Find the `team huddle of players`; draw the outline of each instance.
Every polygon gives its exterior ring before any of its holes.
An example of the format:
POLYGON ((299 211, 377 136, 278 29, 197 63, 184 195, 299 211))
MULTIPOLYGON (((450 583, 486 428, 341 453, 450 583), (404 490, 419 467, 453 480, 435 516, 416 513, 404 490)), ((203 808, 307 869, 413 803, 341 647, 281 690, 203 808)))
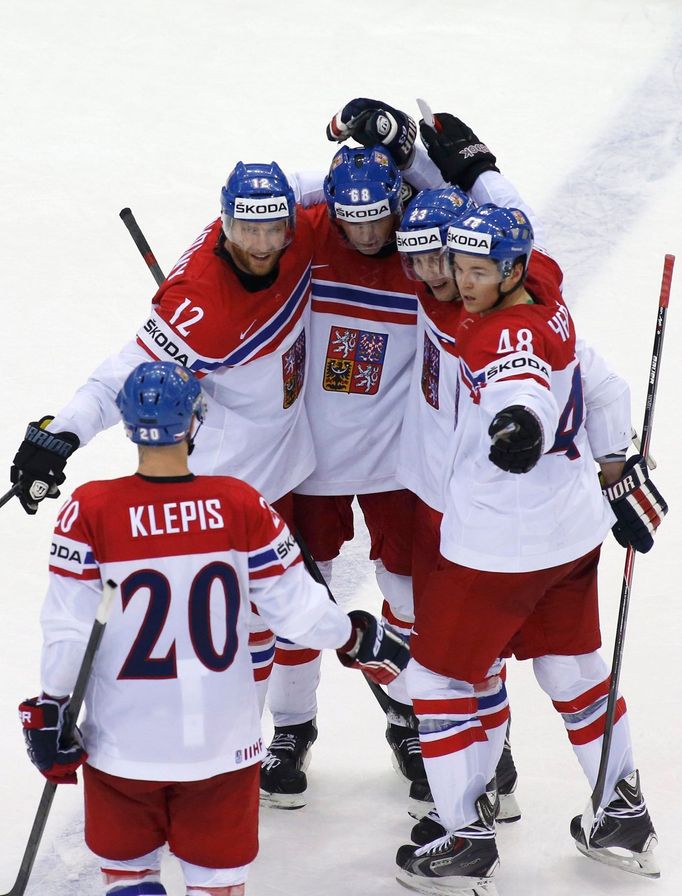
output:
MULTIPOLYGON (((330 140, 354 139, 361 148, 341 147, 324 179, 287 177, 276 164, 237 164, 221 193, 221 216, 205 228, 158 289, 148 318, 130 343, 100 366, 58 415, 30 424, 10 473, 24 508, 33 514, 44 497, 57 497, 68 455, 121 417, 141 446, 141 482, 130 476, 114 498, 100 482, 68 501, 58 519, 44 623, 43 697, 21 704, 29 750, 49 727, 57 737, 102 580, 126 582, 121 593, 128 637, 111 637, 95 673, 111 684, 107 704, 86 727, 89 844, 101 859, 109 891, 125 896, 161 893, 156 839, 113 832, 101 822, 112 805, 125 831, 126 804, 158 781, 216 785, 215 810, 202 841, 164 834, 184 868, 189 892, 239 896, 255 851, 253 772, 260 762, 260 801, 287 809, 305 806, 307 760, 315 738, 321 647, 337 647, 346 663, 384 669, 387 740, 420 819, 397 857, 399 881, 423 893, 495 894, 496 821, 519 818, 509 740, 504 658, 532 659, 538 682, 563 718, 568 737, 592 788, 599 764, 610 673, 600 654, 596 574, 601 544, 611 528, 621 544, 647 551, 666 508, 640 456, 626 457, 631 432, 628 387, 576 333, 561 291, 562 271, 543 249, 539 223, 471 129, 448 113, 420 122, 421 150, 414 120, 384 103, 358 98, 343 107, 327 127, 330 140), (385 626, 366 614, 348 622, 304 572, 290 528, 309 550, 326 582, 332 583, 332 562, 353 532, 352 498, 356 497, 369 531, 385 626), (180 745, 167 730, 167 756, 138 751, 139 732, 124 731, 114 748, 106 733, 119 727, 133 686, 144 705, 164 704, 167 718, 185 720, 180 745), (202 386, 201 414, 192 402, 169 441, 160 440, 172 402, 163 389, 171 370, 202 386), (232 728, 228 746, 214 747, 230 724, 223 695, 226 675, 243 696, 243 719, 232 728), (276 732, 266 752, 259 738, 254 683, 262 709, 267 694, 276 732), (181 642, 167 640, 179 610, 170 593, 183 593, 188 661, 180 665, 181 642), (211 595, 217 587, 225 592, 224 647, 216 647, 211 595), (370 654, 368 632, 378 625, 393 652, 370 654), (167 450, 188 448, 193 454, 174 469, 167 450), (411 659, 407 662, 390 633, 409 639, 411 659), (104 538, 115 505, 120 536, 104 538), (144 411, 121 395, 146 395, 144 411), (219 485, 227 475, 253 488, 219 485), (152 557, 164 572, 139 571, 152 557), (220 807, 237 801, 243 808, 226 816, 220 807), (150 465, 149 450, 162 452, 160 466, 150 465), (215 846, 231 832, 232 852, 215 846), (202 426, 194 443, 193 418, 202 426)), ((601 812, 585 833, 578 815, 570 825, 577 847, 588 856, 650 876, 658 875, 651 850, 656 841, 632 755, 625 702, 619 697, 601 812)), ((85 758, 77 743, 60 763, 69 776, 85 758)))

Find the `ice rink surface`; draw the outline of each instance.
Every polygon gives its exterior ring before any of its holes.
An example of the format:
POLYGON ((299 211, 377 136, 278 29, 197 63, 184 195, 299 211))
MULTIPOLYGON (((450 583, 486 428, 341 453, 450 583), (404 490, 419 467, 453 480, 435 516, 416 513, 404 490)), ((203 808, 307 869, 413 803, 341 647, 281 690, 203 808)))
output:
MULTIPOLYGON (((655 480, 672 507, 652 553, 637 560, 622 679, 644 789, 658 834, 662 880, 654 883, 587 861, 576 852, 568 833, 569 818, 583 809, 589 793, 559 719, 525 664, 510 664, 508 681, 523 819, 500 830, 500 896, 671 896, 682 892, 681 690, 680 686, 682 495, 680 465, 679 361, 682 332, 682 10, 679 0, 575 0, 571 3, 432 0, 250 2, 123 0, 108 4, 71 0, 0 0, 0 210, 3 461, 7 470, 29 420, 58 411, 97 363, 128 340, 143 321, 154 286, 117 214, 130 204, 166 270, 218 211, 219 187, 236 161, 279 161, 287 170, 325 170, 335 148, 324 139, 324 124, 343 103, 355 95, 379 97, 416 115, 416 96, 462 117, 497 154, 499 165, 545 222, 549 248, 565 267, 567 299, 582 335, 595 344, 632 386, 634 424, 640 428, 664 253, 678 255, 652 446, 658 465, 655 480)), ((310 805, 297 812, 263 811, 260 855, 247 887, 250 896, 397 896, 402 890, 393 878, 395 850, 410 838, 405 786, 391 769, 383 718, 362 680, 327 657, 319 697, 319 734, 309 775, 310 805)), ((49 536, 60 501, 48 503, 31 519, 14 502, 0 510, 2 561, 0 568, 0 806, 0 891, 10 889, 43 784, 25 756, 15 712, 20 699, 38 692, 39 608, 44 593, 49 536)), ((96 894, 101 892, 95 867, 80 841, 80 787, 58 793, 28 894, 96 894)), ((133 470, 135 453, 116 427, 69 461, 67 487, 133 470)), ((378 610, 379 598, 361 531, 335 568, 334 591, 349 604, 378 610)), ((604 640, 610 657, 625 553, 610 538, 604 549, 601 582, 604 640)), ((176 867, 167 864, 169 893, 180 896, 176 867)))

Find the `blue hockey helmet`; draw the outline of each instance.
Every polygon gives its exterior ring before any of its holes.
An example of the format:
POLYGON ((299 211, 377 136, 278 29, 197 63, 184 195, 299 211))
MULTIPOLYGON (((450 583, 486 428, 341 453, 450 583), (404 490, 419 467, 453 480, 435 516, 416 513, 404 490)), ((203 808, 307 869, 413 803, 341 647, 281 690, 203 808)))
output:
POLYGON ((153 446, 178 444, 190 436, 193 418, 203 422, 207 410, 199 382, 189 370, 172 362, 151 361, 140 364, 130 373, 117 397, 116 402, 122 416, 126 434, 134 443, 153 446))
POLYGON ((296 202, 293 190, 281 168, 274 161, 269 164, 253 163, 244 163, 240 161, 229 175, 226 183, 221 192, 221 215, 225 236, 234 243, 241 243, 234 221, 242 221, 247 225, 274 224, 285 224, 282 228, 282 249, 292 240, 295 228, 296 202))
POLYGON ((404 213, 396 239, 404 271, 409 278, 419 280, 427 279, 424 274, 428 267, 432 270, 433 276, 453 277, 452 268, 449 262, 447 247, 447 239, 449 227, 462 217, 473 212, 476 206, 469 196, 457 187, 452 186, 444 189, 434 189, 421 191, 410 203, 404 213), (415 256, 422 256, 417 264, 417 272, 415 265, 415 256), (423 256, 427 255, 431 265, 426 266, 426 260, 423 256))
POLYGON ((490 258, 496 262, 502 279, 509 277, 516 262, 522 261, 524 276, 527 270, 534 239, 532 226, 525 213, 517 208, 500 207, 489 204, 478 207, 473 213, 457 221, 448 231, 448 247, 451 252, 475 255, 490 258))
POLYGON ((351 148, 344 145, 333 157, 329 172, 324 181, 324 193, 331 218, 351 224, 369 223, 394 214, 400 214, 402 209, 401 199, 402 177, 391 157, 379 145, 372 148, 351 148))

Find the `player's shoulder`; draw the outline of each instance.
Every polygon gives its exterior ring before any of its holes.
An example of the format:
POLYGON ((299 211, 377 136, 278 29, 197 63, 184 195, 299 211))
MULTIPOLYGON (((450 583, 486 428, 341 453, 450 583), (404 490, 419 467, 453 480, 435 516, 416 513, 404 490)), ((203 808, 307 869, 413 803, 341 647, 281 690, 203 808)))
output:
POLYGON ((563 273, 556 260, 541 250, 535 248, 531 254, 525 283, 527 290, 542 304, 564 303, 562 291, 563 281, 563 273))
POLYGON ((70 500, 77 500, 85 504, 94 505, 112 500, 112 496, 123 495, 134 489, 137 479, 134 475, 129 475, 112 479, 92 480, 80 485, 72 492, 70 500))
POLYGON ((329 218, 328 209, 326 203, 321 202, 305 207, 301 206, 297 206, 297 228, 300 224, 306 228, 325 228, 329 223, 329 218))
POLYGON ((283 525, 282 520, 259 491, 244 481, 235 477, 225 476, 202 476, 196 478, 202 485, 202 492, 220 499, 226 527, 230 529, 235 538, 238 532, 251 533, 247 538, 249 542, 254 536, 259 544, 264 532, 269 537, 280 531, 283 525))
POLYGON ((135 494, 139 480, 136 476, 130 475, 113 479, 89 481, 77 487, 66 500, 58 512, 55 529, 64 533, 74 532, 85 526, 85 531, 97 529, 98 521, 110 516, 114 508, 122 505, 127 499, 135 494))
POLYGON ((210 493, 225 499, 229 505, 241 511, 260 513, 268 507, 267 501, 258 490, 243 480, 236 477, 220 475, 202 475, 196 477, 196 482, 203 492, 210 493))
POLYGON ((170 284, 183 278, 200 278, 206 270, 211 270, 217 258, 215 251, 222 229, 222 222, 220 218, 216 218, 206 225, 200 233, 180 257, 169 273, 165 282, 170 284))
POLYGON ((481 367, 491 358, 520 353, 540 356, 553 368, 563 368, 573 358, 575 351, 575 332, 570 315, 565 305, 557 303, 552 304, 522 303, 479 317, 464 314, 457 332, 459 349, 470 366, 481 367))

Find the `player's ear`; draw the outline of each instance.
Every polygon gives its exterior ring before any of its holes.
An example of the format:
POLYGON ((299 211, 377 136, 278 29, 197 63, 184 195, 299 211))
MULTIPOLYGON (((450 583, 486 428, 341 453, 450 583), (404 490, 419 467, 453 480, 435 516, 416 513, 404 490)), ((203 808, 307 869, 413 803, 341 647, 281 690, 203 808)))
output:
POLYGON ((525 268, 525 256, 515 261, 510 275, 507 279, 507 283, 509 287, 516 287, 522 279, 525 268))

